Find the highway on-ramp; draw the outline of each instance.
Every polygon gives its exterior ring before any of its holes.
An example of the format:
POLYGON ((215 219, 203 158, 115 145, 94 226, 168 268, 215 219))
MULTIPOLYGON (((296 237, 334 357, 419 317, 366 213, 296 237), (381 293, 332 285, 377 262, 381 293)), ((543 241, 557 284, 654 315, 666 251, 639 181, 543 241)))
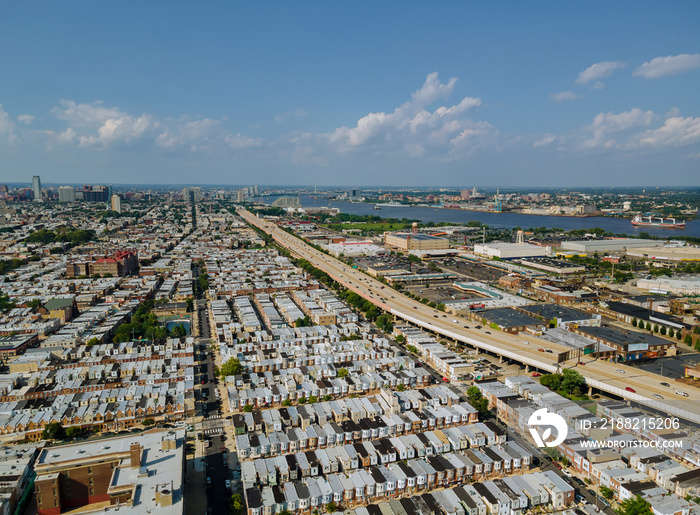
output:
MULTIPOLYGON (((341 284, 395 316, 425 329, 466 344, 545 371, 554 372, 558 367, 555 356, 570 348, 532 336, 513 335, 486 328, 476 329, 473 324, 429 307, 402 294, 371 277, 316 249, 270 222, 261 219, 244 209, 239 209, 238 213, 244 220, 268 233, 278 244, 311 263, 341 284)), ((575 366, 590 386, 695 423, 700 423, 700 394, 695 388, 671 384, 669 388, 659 384, 667 380, 655 374, 620 364, 584 357, 585 366, 577 365, 577 360, 561 363, 561 368, 575 366), (677 391, 685 392, 687 397, 679 395, 677 391), (660 396, 664 399, 654 399, 653 395, 660 396), (627 391, 628 386, 635 392, 627 391)))

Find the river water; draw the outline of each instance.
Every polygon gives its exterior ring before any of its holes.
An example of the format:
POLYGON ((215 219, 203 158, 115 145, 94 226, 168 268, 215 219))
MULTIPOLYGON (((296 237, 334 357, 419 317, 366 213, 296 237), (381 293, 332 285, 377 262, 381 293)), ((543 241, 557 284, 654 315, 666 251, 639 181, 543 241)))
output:
MULTIPOLYGON (((665 229, 654 227, 638 227, 632 226, 629 219, 610 217, 573 217, 482 212, 428 207, 390 207, 382 206, 381 210, 374 210, 375 203, 356 203, 344 201, 332 201, 319 196, 315 199, 308 195, 300 195, 300 202, 303 207, 314 207, 323 206, 339 208, 342 213, 361 215, 374 215, 386 218, 400 218, 416 219, 422 222, 445 222, 466 223, 470 221, 478 221, 490 227, 511 229, 519 226, 525 230, 536 227, 559 228, 568 231, 576 229, 589 229, 598 227, 616 234, 624 234, 636 236, 643 232, 660 237, 671 238, 675 236, 687 236, 700 237, 700 219, 689 220, 684 230, 665 229)), ((265 203, 271 203, 277 197, 264 197, 265 203)))

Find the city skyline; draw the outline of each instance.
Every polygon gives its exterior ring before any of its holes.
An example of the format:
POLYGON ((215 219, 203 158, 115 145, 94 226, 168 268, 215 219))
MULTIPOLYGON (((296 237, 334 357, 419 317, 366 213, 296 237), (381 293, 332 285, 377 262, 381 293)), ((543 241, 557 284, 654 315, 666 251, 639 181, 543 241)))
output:
POLYGON ((510 3, 497 7, 441 3, 428 6, 406 6, 390 2, 378 6, 364 2, 350 6, 281 5, 272 12, 256 6, 177 6, 122 4, 117 7, 83 6, 78 15, 46 2, 41 16, 25 6, 11 6, 1 25, 0 41, 13 51, 0 56, 0 67, 16 71, 0 78, 0 154, 4 163, 0 181, 17 183, 38 174, 46 184, 100 183, 121 184, 276 184, 332 186, 539 187, 652 186, 696 186, 700 159, 700 115, 695 91, 700 75, 696 3, 622 3, 575 6, 549 3, 532 6, 510 3))

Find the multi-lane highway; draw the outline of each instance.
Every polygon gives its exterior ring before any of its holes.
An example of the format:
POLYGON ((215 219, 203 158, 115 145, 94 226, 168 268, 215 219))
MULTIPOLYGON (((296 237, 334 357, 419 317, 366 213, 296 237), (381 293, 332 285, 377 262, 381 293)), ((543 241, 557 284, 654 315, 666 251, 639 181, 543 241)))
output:
MULTIPOLYGON (((545 371, 554 372, 557 368, 556 355, 570 348, 532 336, 512 335, 488 328, 476 329, 473 324, 431 308, 407 297, 376 280, 330 256, 321 252, 279 228, 273 223, 261 219, 244 209, 240 209, 238 214, 249 223, 263 230, 274 238, 277 243, 330 275, 333 279, 397 317, 433 332, 466 344, 545 371)), ((578 371, 585 377, 589 386, 617 395, 693 422, 700 423, 700 393, 691 387, 672 384, 667 387, 662 385, 667 379, 645 371, 614 363, 583 358, 586 365, 581 366, 574 360, 561 364, 562 367, 576 366, 578 371), (685 392, 687 397, 679 395, 677 391, 685 392), (636 391, 627 391, 628 387, 636 391)))

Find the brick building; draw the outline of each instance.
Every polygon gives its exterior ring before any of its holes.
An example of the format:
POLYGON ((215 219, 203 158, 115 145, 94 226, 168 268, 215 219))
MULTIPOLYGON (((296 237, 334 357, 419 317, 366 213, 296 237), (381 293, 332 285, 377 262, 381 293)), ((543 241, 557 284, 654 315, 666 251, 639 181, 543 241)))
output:
POLYGON ((96 260, 91 266, 91 275, 98 274, 102 276, 109 274, 114 277, 132 275, 130 274, 138 269, 138 260, 135 254, 130 251, 120 251, 112 255, 96 260))
POLYGON ((141 434, 48 448, 42 451, 36 461, 35 493, 39 515, 56 515, 80 508, 86 511, 107 511, 111 506, 122 505, 126 511, 137 510, 149 513, 182 514, 184 505, 183 489, 184 457, 184 430, 172 431, 156 429, 141 434))

